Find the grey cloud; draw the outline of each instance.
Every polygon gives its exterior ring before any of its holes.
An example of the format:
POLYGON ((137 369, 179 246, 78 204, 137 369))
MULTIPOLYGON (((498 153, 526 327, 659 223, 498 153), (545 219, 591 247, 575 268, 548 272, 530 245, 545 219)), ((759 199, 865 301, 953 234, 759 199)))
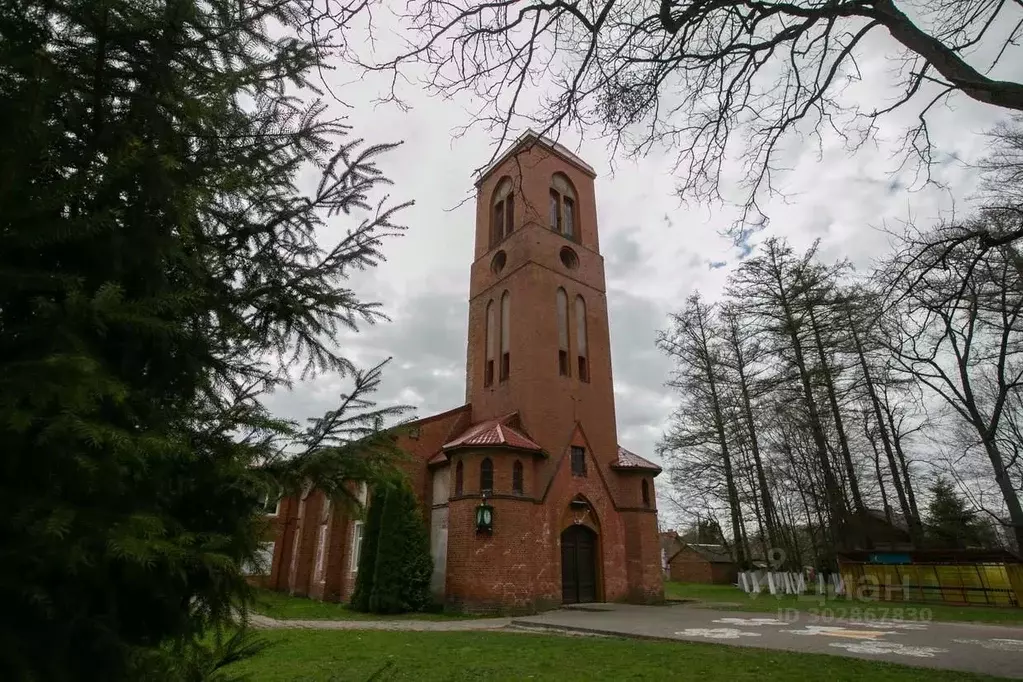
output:
MULTIPOLYGON (((343 340, 343 350, 366 367, 390 356, 394 359, 386 368, 378 398, 380 405, 412 402, 418 416, 427 416, 460 405, 464 399, 467 311, 464 296, 444 293, 418 293, 401 302, 390 314, 392 321, 365 327, 360 333, 347 335, 343 340)), ((646 457, 656 459, 654 451, 666 418, 671 410, 671 394, 663 385, 670 369, 670 361, 654 347, 656 332, 666 324, 666 317, 654 301, 616 289, 609 291, 612 348, 619 438, 623 445, 646 457)), ((316 416, 336 406, 338 394, 351 386, 346 381, 335 376, 324 376, 297 385, 292 392, 280 391, 269 398, 268 405, 277 415, 299 419, 316 416)))
POLYGON ((603 245, 601 250, 605 258, 608 279, 628 276, 643 261, 639 243, 634 236, 640 228, 626 228, 619 230, 613 231, 603 245))
MULTIPOLYGON (((392 360, 385 368, 379 392, 375 397, 379 405, 408 404, 410 400, 418 416, 427 416, 463 404, 467 312, 464 298, 453 294, 421 293, 406 299, 389 312, 392 321, 363 326, 360 332, 347 334, 342 339, 342 352, 365 369, 391 356, 392 360)), ((336 406, 339 393, 350 388, 350 382, 335 376, 323 376, 297 384, 293 391, 278 391, 266 401, 270 409, 280 416, 302 419, 319 415, 336 406)))
POLYGON ((614 287, 608 293, 613 370, 616 393, 616 417, 621 444, 646 457, 654 457, 654 449, 670 409, 665 407, 666 398, 671 393, 664 385, 671 368, 671 362, 655 347, 656 333, 667 324, 666 313, 654 300, 637 296, 614 287))

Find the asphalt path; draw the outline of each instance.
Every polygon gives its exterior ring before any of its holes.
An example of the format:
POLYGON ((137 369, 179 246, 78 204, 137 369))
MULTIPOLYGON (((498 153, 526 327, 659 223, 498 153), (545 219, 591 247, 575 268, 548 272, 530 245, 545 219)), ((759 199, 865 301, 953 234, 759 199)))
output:
POLYGON ((1023 627, 883 618, 874 613, 872 618, 835 618, 782 609, 777 613, 755 613, 714 610, 686 605, 658 606, 638 606, 614 604, 594 604, 513 619, 512 626, 532 628, 552 628, 572 632, 670 640, 698 641, 770 649, 848 656, 857 658, 1023 679, 1023 627))

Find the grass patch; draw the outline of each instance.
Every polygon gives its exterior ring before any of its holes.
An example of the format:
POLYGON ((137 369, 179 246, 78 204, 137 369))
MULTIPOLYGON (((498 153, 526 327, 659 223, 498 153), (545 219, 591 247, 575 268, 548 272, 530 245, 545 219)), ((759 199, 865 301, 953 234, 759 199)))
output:
POLYGON ((230 667, 225 672, 250 674, 253 682, 369 680, 456 681, 552 680, 589 682, 595 680, 620 681, 686 679, 763 682, 805 680, 901 682, 906 681, 946 682, 997 679, 958 672, 937 671, 842 657, 685 642, 678 643, 523 634, 466 632, 393 632, 292 630, 262 632, 274 645, 257 656, 230 667))
POLYGON ((480 617, 471 615, 436 612, 386 615, 353 611, 345 604, 315 600, 259 588, 256 592, 256 601, 252 609, 256 613, 280 620, 462 620, 480 617))
POLYGON ((927 620, 957 622, 980 622, 994 624, 1023 624, 1023 608, 975 606, 960 606, 931 603, 861 601, 831 594, 826 598, 810 595, 785 595, 773 596, 768 593, 757 595, 747 595, 738 588, 730 585, 714 585, 665 582, 665 596, 670 599, 694 599, 724 610, 776 613, 781 609, 793 609, 803 612, 820 613, 824 609, 830 609, 827 615, 842 618, 927 620))

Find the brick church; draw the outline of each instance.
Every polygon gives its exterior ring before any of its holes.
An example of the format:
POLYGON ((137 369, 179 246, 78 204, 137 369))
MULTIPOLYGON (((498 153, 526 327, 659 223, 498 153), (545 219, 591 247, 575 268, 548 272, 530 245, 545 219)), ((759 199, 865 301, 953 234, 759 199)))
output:
MULTIPOLYGON (((654 483, 661 468, 618 445, 612 375, 604 262, 599 250, 593 168, 560 145, 528 131, 478 179, 474 262, 470 273, 465 405, 412 422, 398 441, 414 462, 406 467, 429 524, 434 567, 432 588, 438 600, 451 610, 523 612, 557 607, 563 603, 603 601, 656 602, 664 598, 654 483)), ((320 599, 346 602, 353 588, 362 540, 362 522, 330 507, 330 501, 314 489, 269 505, 266 511, 273 521, 273 540, 265 545, 269 574, 259 578, 267 587, 320 599)))

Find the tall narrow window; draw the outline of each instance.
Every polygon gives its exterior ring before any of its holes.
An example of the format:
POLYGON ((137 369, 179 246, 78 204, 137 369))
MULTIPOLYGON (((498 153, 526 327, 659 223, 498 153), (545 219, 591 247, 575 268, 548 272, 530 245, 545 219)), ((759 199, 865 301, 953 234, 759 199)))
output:
POLYGON ((363 538, 363 521, 354 521, 353 528, 352 545, 350 551, 351 560, 350 565, 350 569, 352 573, 357 573, 361 556, 361 549, 363 538))
POLYGON ((563 212, 562 233, 570 239, 575 240, 574 207, 574 200, 567 196, 563 198, 563 212))
POLYGON ((643 479, 641 486, 642 502, 644 507, 650 507, 650 496, 649 485, 646 479, 643 479))
POLYGON ((491 386, 494 380, 495 368, 495 363, 497 354, 499 329, 497 322, 497 312, 494 300, 487 303, 485 319, 486 329, 486 352, 485 367, 484 386, 491 386))
POLYGON ((325 498, 321 509, 320 524, 315 565, 314 578, 315 582, 324 582, 325 568, 328 550, 327 543, 327 536, 332 509, 332 502, 329 498, 325 498))
POLYGON ((324 582, 324 573, 327 551, 326 543, 327 537, 328 525, 324 523, 320 525, 317 543, 316 556, 314 572, 314 582, 324 582))
POLYGON ((492 200, 491 237, 491 246, 495 245, 512 233, 514 222, 514 196, 512 192, 512 184, 510 178, 506 177, 500 181, 495 189, 492 200))
POLYGON ((558 191, 552 188, 550 191, 550 217, 549 215, 551 229, 557 232, 561 233, 560 216, 560 210, 561 196, 558 191))
POLYGON ((491 244, 495 245, 501 240, 504 221, 504 205, 503 201, 498 201, 493 207, 493 212, 491 230, 491 244))
POLYGON ((275 494, 271 494, 268 489, 260 495, 258 503, 259 509, 264 513, 270 516, 278 516, 280 509, 281 495, 275 490, 275 494))
POLYGON ((556 294, 557 317, 558 331, 558 339, 559 349, 558 353, 559 373, 562 376, 570 376, 568 317, 569 317, 567 295, 564 289, 558 288, 556 294))
POLYGON ((514 194, 510 192, 505 199, 505 220, 504 237, 509 237, 514 228, 514 194))
POLYGON ((585 448, 578 446, 571 446, 571 471, 574 476, 586 476, 586 469, 585 448))
POLYGON ((521 461, 516 460, 513 465, 512 488, 514 494, 522 494, 524 489, 523 482, 523 466, 521 461))
POLYGON ((564 174, 557 173, 552 176, 550 192, 550 228, 570 239, 578 240, 577 231, 576 196, 569 180, 564 174))
POLYGON ((480 466, 480 491, 493 492, 493 464, 491 458, 484 458, 480 466))
POLYGON ((585 302, 582 296, 577 296, 575 303, 576 323, 576 338, 577 354, 578 376, 581 381, 588 382, 589 380, 587 329, 586 320, 586 309, 585 302))
POLYGON ((458 461, 455 468, 455 495, 459 496, 463 494, 464 482, 464 469, 462 461, 458 461))
POLYGON ((500 380, 503 381, 508 379, 510 372, 510 297, 509 291, 505 291, 502 296, 501 301, 501 333, 500 380))

